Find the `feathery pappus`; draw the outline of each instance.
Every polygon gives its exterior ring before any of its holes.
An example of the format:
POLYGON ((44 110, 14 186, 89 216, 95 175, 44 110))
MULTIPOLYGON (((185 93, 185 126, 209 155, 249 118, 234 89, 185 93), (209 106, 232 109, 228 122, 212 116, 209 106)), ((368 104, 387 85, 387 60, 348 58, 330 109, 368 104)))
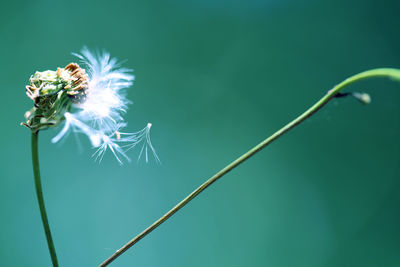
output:
POLYGON ((122 157, 129 161, 126 151, 140 145, 139 159, 144 155, 147 163, 150 152, 158 163, 159 159, 151 142, 150 135, 151 123, 147 124, 145 128, 139 131, 130 133, 123 130, 127 125, 123 117, 130 102, 126 97, 125 90, 133 84, 134 78, 130 69, 122 68, 120 63, 108 53, 94 54, 84 47, 80 54, 74 54, 85 68, 80 67, 78 63, 71 63, 63 68, 59 68, 55 71, 48 70, 36 73, 30 77, 30 83, 26 88, 27 96, 33 100, 34 106, 31 110, 25 113, 26 123, 21 123, 35 132, 65 123, 60 132, 51 141, 56 143, 68 135, 71 131, 87 135, 93 147, 98 148, 93 155, 97 161, 101 161, 106 151, 110 150, 122 165, 122 157))

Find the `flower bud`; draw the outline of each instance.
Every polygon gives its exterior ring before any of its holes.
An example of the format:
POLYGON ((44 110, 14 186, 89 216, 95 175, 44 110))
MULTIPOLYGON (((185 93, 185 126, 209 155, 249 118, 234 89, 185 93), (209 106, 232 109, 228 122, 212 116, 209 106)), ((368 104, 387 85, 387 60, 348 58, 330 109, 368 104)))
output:
POLYGON ((88 88, 88 77, 84 69, 80 68, 78 64, 74 63, 70 63, 63 69, 59 68, 55 71, 48 70, 41 72, 37 72, 30 77, 30 84, 26 86, 26 95, 33 100, 34 106, 31 110, 25 113, 26 123, 21 123, 35 132, 57 125, 64 120, 64 113, 71 110, 71 104, 81 102, 85 99, 88 88))

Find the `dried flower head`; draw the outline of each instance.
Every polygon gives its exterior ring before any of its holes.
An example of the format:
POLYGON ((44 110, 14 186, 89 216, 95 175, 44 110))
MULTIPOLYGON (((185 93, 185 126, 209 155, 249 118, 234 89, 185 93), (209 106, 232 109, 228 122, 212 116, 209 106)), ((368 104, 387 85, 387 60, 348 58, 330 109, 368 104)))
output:
POLYGON ((101 160, 107 149, 110 149, 118 161, 122 163, 121 156, 129 160, 124 152, 140 144, 142 149, 139 154, 139 158, 144 154, 147 162, 149 150, 153 153, 155 160, 159 161, 150 139, 150 123, 140 131, 132 133, 128 133, 121 131, 126 125, 122 116, 126 111, 129 101, 125 98, 124 89, 132 85, 134 78, 129 69, 122 68, 115 58, 111 58, 107 52, 97 55, 92 53, 85 47, 80 54, 75 54, 85 66, 86 70, 82 68, 76 63, 71 63, 63 68, 59 68, 55 71, 48 70, 36 73, 30 77, 30 83, 26 88, 26 94, 34 101, 34 107, 29 111, 25 113, 26 123, 22 123, 34 132, 56 126, 65 121, 63 129, 51 140, 55 144, 71 131, 86 134, 92 145, 98 149, 94 154, 97 160, 101 160))

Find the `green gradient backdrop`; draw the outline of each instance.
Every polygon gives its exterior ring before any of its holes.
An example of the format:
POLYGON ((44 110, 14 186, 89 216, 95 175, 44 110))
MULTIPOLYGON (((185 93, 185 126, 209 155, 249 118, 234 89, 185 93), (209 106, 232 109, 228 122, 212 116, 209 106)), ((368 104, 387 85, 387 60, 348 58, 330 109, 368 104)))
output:
MULTIPOLYGON (((31 167, 29 131, 18 124, 33 103, 25 96, 24 87, 35 70, 55 69, 74 60, 70 53, 79 51, 83 47, 106 49, 115 57, 126 60, 125 66, 135 69, 136 83, 129 91, 129 98, 134 102, 127 115, 130 131, 141 129, 149 122, 153 123, 152 138, 163 164, 130 163, 120 167, 109 153, 100 165, 90 158, 93 151, 84 136, 80 137, 81 151, 73 134, 60 146, 49 143, 58 130, 50 130, 40 134, 40 154, 44 192, 50 221, 61 266, 95 266, 165 212, 212 174, 302 112, 319 98, 332 86, 348 76, 370 68, 400 66, 399 1, 290 1, 210 1, 112 1, 8 1, 2 3, 0 14, 1 79, 0 198, 0 266, 49 266, 50 262, 35 195, 31 167)), ((113 266, 400 266, 400 176, 400 104, 400 85, 385 79, 358 83, 351 90, 367 90, 373 98, 371 106, 362 106, 352 99, 335 100, 310 120, 222 179, 170 220, 117 260, 113 266)), ((131 151, 130 156, 135 160, 138 151, 131 151)))

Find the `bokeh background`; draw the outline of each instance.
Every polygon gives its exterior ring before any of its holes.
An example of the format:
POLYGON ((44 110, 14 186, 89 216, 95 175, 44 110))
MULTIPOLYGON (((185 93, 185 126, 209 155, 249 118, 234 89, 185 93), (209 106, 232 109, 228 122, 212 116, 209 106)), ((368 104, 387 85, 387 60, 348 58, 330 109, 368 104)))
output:
MULTIPOLYGON (((70 52, 77 52, 85 45, 93 49, 106 49, 114 56, 125 61, 124 66, 132 68, 137 78, 128 95, 133 104, 126 116, 129 132, 141 129, 149 122, 153 123, 152 139, 163 164, 136 162, 139 150, 129 152, 133 162, 122 166, 108 153, 100 165, 90 157, 94 151, 83 135, 78 142, 72 134, 63 144, 54 145, 49 142, 58 129, 40 133, 40 155, 44 193, 53 235, 61 266, 96 266, 165 212, 214 173, 304 111, 334 85, 352 74, 375 67, 400 67, 400 1, 361 0, 357 1, 285 0, 213 1, 209 0, 137 1, 11 1, 3 2, 0 13, 1 92, 0 185, 0 266, 51 266, 35 195, 30 158, 30 131, 18 125, 33 103, 24 95, 29 76, 37 70, 54 69, 75 60, 70 52)), ((365 107, 351 98, 335 100, 316 115, 219 181, 172 218, 109 266, 400 266, 400 157, 400 84, 384 79, 374 79, 353 85, 349 90, 370 92, 372 104, 365 107)))

